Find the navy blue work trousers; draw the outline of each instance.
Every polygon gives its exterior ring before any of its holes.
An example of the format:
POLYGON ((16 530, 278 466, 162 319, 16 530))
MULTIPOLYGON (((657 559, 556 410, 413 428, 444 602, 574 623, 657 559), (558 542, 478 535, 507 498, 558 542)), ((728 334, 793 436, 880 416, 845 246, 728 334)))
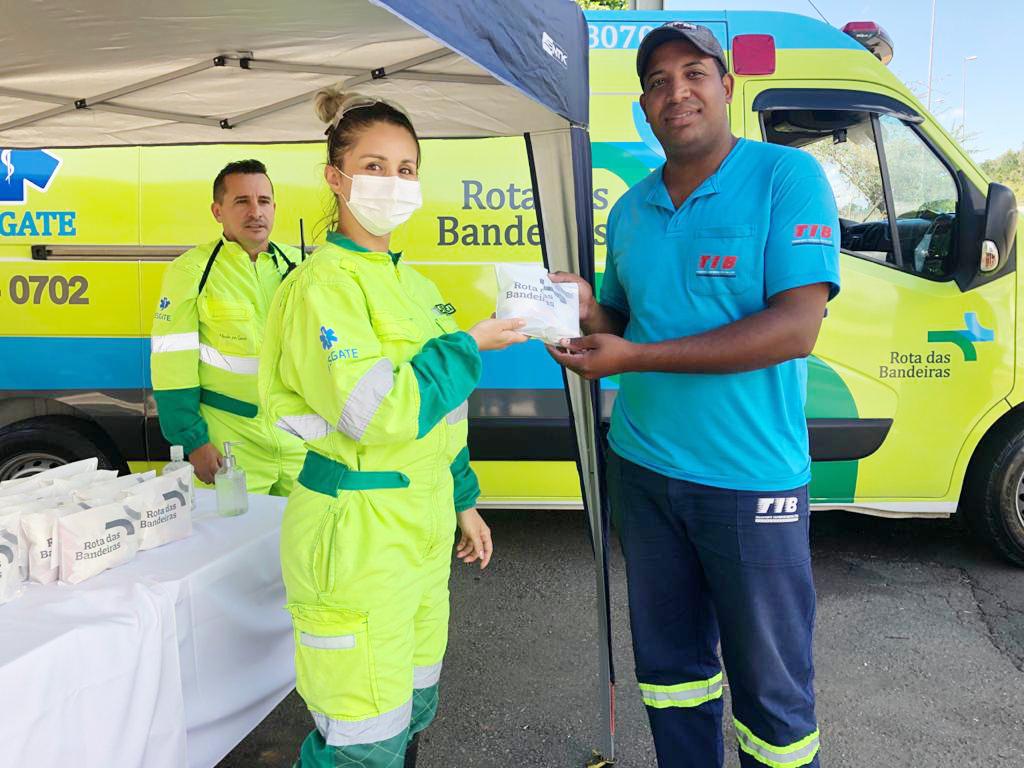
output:
POLYGON ((654 737, 659 768, 720 768, 724 763, 722 722, 724 685, 729 687, 741 766, 747 768, 819 766, 819 735, 814 706, 812 640, 816 598, 810 569, 808 487, 768 492, 738 491, 706 486, 667 477, 608 452, 608 487, 613 516, 625 556, 636 673, 654 737), (728 679, 723 678, 718 645, 728 679))

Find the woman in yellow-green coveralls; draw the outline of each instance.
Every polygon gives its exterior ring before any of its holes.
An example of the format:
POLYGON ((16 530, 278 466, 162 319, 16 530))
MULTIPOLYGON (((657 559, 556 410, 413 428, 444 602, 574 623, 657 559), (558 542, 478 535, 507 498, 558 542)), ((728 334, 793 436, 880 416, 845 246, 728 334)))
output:
POLYGON ((485 567, 492 552, 490 532, 475 508, 479 488, 466 449, 468 398, 481 376, 481 353, 524 341, 520 321, 487 319, 463 333, 436 286, 389 249, 391 232, 420 206, 418 141, 409 117, 394 104, 328 89, 317 94, 317 115, 328 125, 326 181, 338 200, 337 224, 324 245, 291 274, 278 291, 270 312, 259 375, 260 401, 277 426, 302 438, 309 449, 283 518, 281 550, 283 575, 295 633, 297 686, 317 725, 302 746, 299 767, 401 768, 415 764, 416 737, 434 717, 447 634, 451 548, 457 523, 462 532, 456 555, 485 567))

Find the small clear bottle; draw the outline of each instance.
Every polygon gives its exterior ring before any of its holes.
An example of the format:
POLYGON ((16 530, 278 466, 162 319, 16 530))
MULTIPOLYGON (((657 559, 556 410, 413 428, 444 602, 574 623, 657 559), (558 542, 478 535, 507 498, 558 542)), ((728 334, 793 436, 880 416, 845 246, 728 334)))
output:
POLYGON ((237 442, 224 442, 223 463, 215 476, 215 486, 217 501, 217 512, 222 516, 236 516, 245 513, 248 508, 248 498, 245 472, 237 463, 236 457, 231 452, 232 446, 241 444, 237 442))
POLYGON ((171 472, 188 467, 191 471, 189 475, 188 483, 189 491, 189 504, 194 508, 195 500, 195 482, 194 471, 191 464, 185 460, 183 446, 179 445, 173 445, 170 449, 171 461, 163 466, 161 471, 161 475, 165 475, 171 472))

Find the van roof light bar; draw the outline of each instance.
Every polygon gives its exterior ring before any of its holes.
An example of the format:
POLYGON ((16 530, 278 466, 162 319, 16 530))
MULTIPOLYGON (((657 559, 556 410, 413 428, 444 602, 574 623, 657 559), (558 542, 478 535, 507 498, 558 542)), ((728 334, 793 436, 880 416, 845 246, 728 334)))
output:
POLYGON ((879 24, 870 21, 848 22, 842 29, 844 33, 850 36, 862 45, 880 60, 886 67, 893 58, 894 51, 892 39, 879 24))

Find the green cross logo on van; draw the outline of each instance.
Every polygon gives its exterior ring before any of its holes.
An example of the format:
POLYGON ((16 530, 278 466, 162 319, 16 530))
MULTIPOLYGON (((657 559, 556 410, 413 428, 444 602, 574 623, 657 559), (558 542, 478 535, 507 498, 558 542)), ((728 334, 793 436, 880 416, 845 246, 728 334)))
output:
POLYGON ((968 312, 964 314, 965 329, 948 331, 928 331, 928 343, 953 343, 963 352, 965 362, 973 362, 977 360, 977 352, 974 343, 991 342, 995 338, 993 330, 985 328, 981 325, 975 312, 968 312))

